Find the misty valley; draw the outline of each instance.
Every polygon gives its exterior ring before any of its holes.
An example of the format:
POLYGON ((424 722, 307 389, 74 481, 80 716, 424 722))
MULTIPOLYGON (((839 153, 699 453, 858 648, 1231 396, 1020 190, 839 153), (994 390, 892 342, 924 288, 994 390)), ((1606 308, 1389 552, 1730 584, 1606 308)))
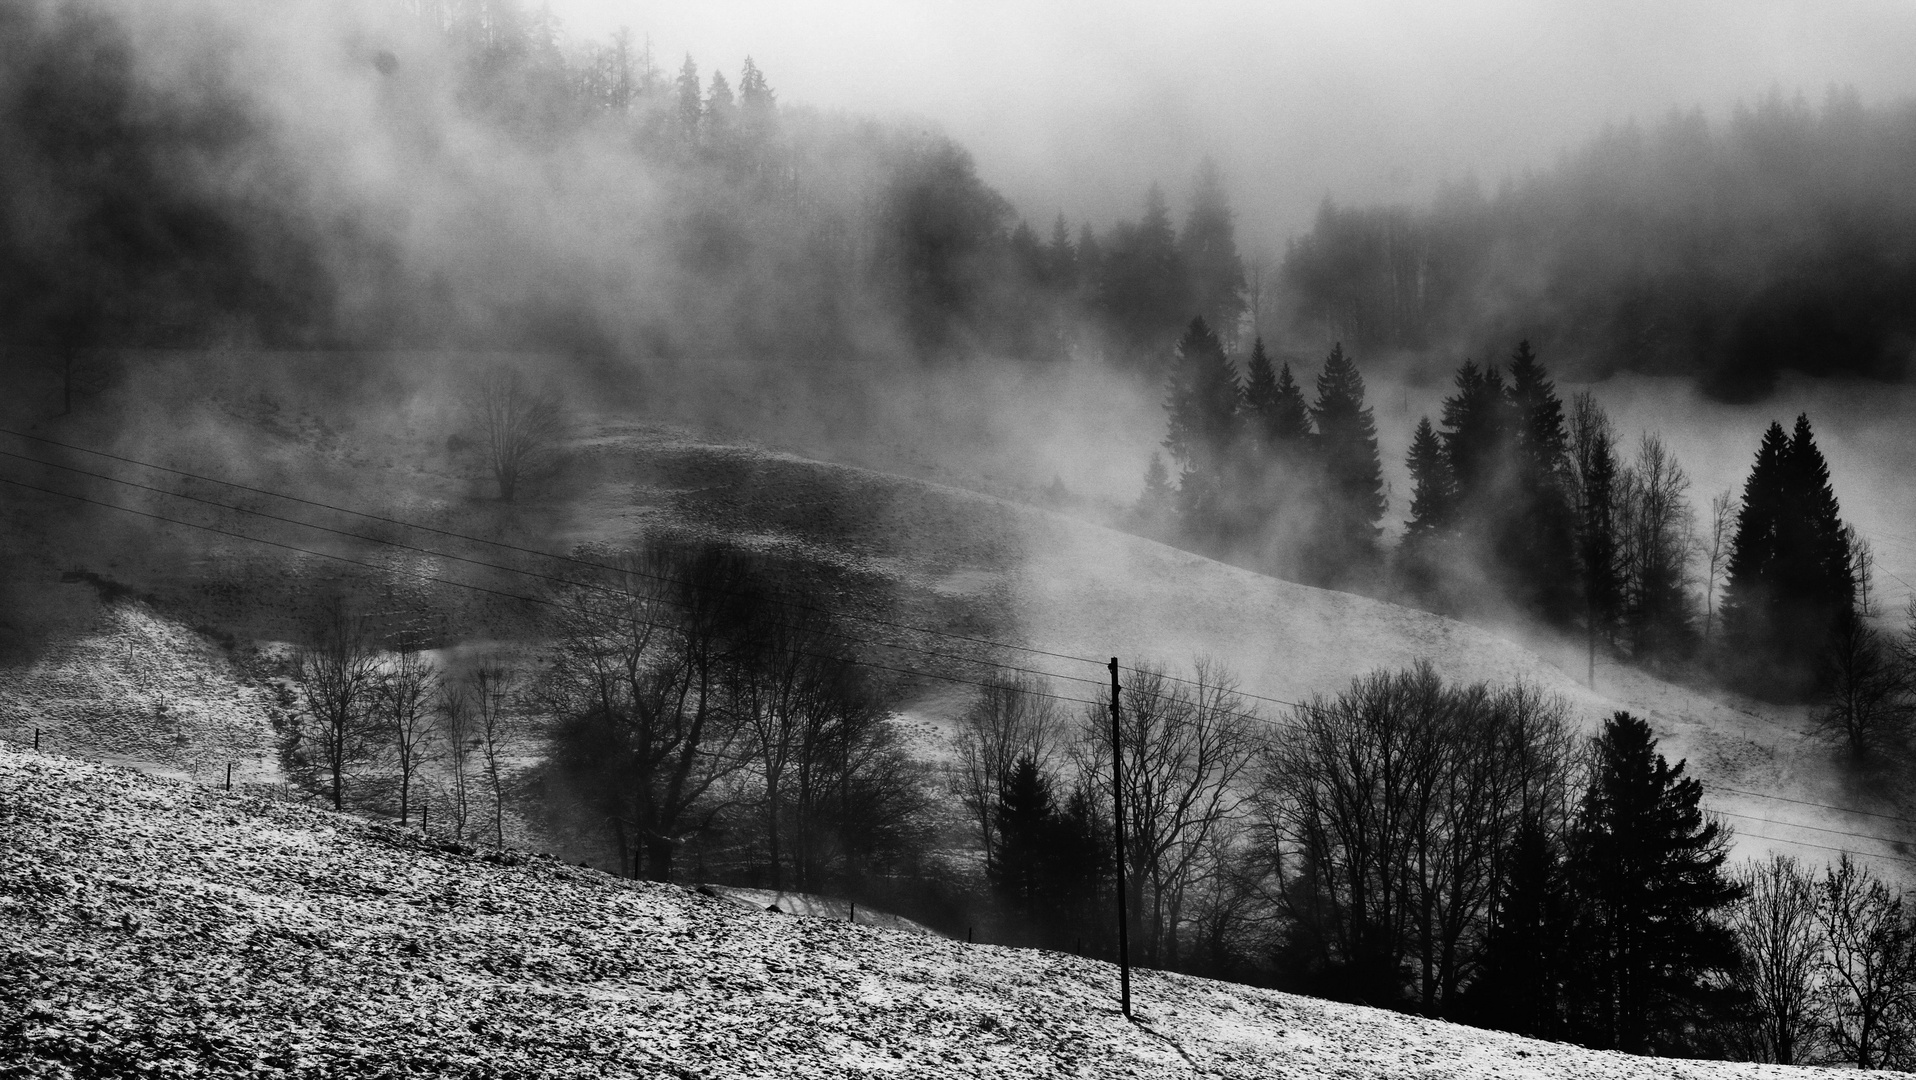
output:
POLYGON ((1409 201, 1330 194, 1280 243, 1263 235, 1272 183, 1203 151, 1126 191, 1128 213, 1063 214, 1002 193, 988 153, 913 117, 806 104, 771 65, 664 55, 647 32, 571 33, 551 7, 506 0, 295 2, 272 20, 227 0, 24 0, 0 14, 0 918, 0 1074, 30 1076, 1753 1076, 1772 1065, 1916 1070, 1916 456, 1907 368, 1916 332, 1916 99, 1869 101, 1848 85, 1612 124, 1491 192, 1468 170, 1409 201))

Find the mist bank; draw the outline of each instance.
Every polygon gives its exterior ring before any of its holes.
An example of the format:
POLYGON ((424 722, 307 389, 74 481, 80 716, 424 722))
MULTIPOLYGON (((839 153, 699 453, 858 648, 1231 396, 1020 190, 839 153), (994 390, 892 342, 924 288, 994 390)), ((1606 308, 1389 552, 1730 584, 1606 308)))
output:
POLYGON ((1864 105, 1855 91, 1832 88, 1821 107, 1775 93, 1715 124, 1698 111, 1674 111, 1660 124, 1611 126, 1553 167, 1485 195, 1473 178, 1449 185, 1426 207, 1324 204, 1312 229, 1289 246, 1271 290, 1290 331, 1373 351, 1403 350, 1435 356, 1446 367, 1462 355, 1491 356, 1527 338, 1572 378, 1595 378, 1617 372, 1688 376, 1721 400, 1754 400, 1771 393, 1781 372, 1902 379, 1916 341, 1916 198, 1908 181, 1916 172, 1916 103, 1864 105))

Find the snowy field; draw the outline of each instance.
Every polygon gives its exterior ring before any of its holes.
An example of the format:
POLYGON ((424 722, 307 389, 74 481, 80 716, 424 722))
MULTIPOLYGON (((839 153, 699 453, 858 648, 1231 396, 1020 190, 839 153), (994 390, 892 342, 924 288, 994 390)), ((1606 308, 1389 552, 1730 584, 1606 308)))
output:
POLYGON ((1119 1015, 1111 966, 1055 953, 976 945, 838 921, 759 912, 673 886, 633 883, 534 857, 459 848, 362 820, 56 756, 0 748, 0 1039, 11 1047, 6 1075, 32 1076, 889 1077, 1740 1077, 1805 1075, 1806 1069, 1633 1058, 1183 976, 1140 973, 1135 1023, 1119 1015))

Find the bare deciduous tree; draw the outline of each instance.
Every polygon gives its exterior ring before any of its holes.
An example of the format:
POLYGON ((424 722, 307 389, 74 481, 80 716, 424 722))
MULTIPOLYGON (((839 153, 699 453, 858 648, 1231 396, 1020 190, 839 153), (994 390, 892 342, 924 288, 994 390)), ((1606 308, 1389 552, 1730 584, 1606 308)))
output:
POLYGON ((1854 762, 1861 763, 1904 744, 1910 717, 1908 668, 1901 664, 1879 632, 1854 611, 1840 613, 1821 659, 1821 708, 1814 718, 1818 732, 1841 744, 1854 762))
POLYGON ((472 729, 488 789, 495 846, 503 846, 503 817, 504 799, 503 766, 508 740, 507 707, 516 684, 515 672, 504 664, 489 662, 479 666, 470 674, 468 686, 472 729))
POLYGON ((367 718, 378 683, 380 672, 366 617, 351 613, 343 601, 334 600, 323 611, 309 635, 309 642, 295 651, 295 666, 319 766, 328 777, 333 808, 343 809, 344 781, 349 770, 366 760, 373 746, 367 718))
POLYGON ((382 712, 387 742, 399 771, 400 787, 400 815, 402 823, 408 821, 413 784, 420 768, 434 758, 433 737, 438 727, 434 713, 433 702, 439 691, 439 672, 422 650, 416 635, 405 634, 396 642, 394 650, 382 666, 377 683, 377 699, 382 712))
POLYGON ((439 737, 451 774, 451 806, 454 839, 463 839, 469 820, 471 801, 472 761, 474 754, 480 750, 481 741, 478 735, 470 689, 464 681, 441 680, 436 713, 439 737))
POLYGON ((952 784, 961 802, 977 825, 988 867, 993 864, 995 845, 994 815, 1020 757, 1029 756, 1042 773, 1050 773, 1062 722, 1047 686, 1035 676, 1015 676, 983 686, 959 720, 954 742, 958 760, 952 771, 952 784))
MULTIPOLYGON (((1147 964, 1174 970, 1181 960, 1181 931, 1189 915, 1187 908, 1210 842, 1234 815, 1241 800, 1239 780, 1255 749, 1248 711, 1231 674, 1212 660, 1199 659, 1189 682, 1170 679, 1161 667, 1140 666, 1125 673, 1120 702, 1126 832, 1126 883, 1132 916, 1143 922, 1141 943, 1147 964)), ((1111 727, 1108 706, 1087 708, 1077 755, 1080 775, 1109 775, 1111 727)))
POLYGON ((1403 974, 1408 967, 1418 978, 1411 998, 1433 1015, 1450 1007, 1470 975, 1502 877, 1504 857, 1521 826, 1553 830, 1568 814, 1571 741, 1564 703, 1522 686, 1494 694, 1483 687, 1447 688, 1427 663, 1406 671, 1363 676, 1335 699, 1317 698, 1297 710, 1289 727, 1266 749, 1255 801, 1263 857, 1277 878, 1275 897, 1314 950, 1328 989, 1382 1005, 1404 998, 1403 974))
POLYGON ((563 768, 584 788, 621 836, 630 828, 635 866, 653 880, 670 880, 676 849, 700 823, 723 784, 747 765, 752 727, 725 702, 725 681, 743 630, 751 578, 749 561, 742 553, 716 545, 656 542, 621 557, 620 567, 574 593, 544 686, 544 697, 556 720, 551 735, 563 768))
POLYGON ((1916 928, 1901 901, 1871 870, 1857 866, 1845 853, 1837 865, 1828 869, 1821 885, 1820 921, 1827 945, 1824 973, 1828 1007, 1827 1034, 1840 1060, 1862 1069, 1906 1067, 1916 1063, 1916 928))
POLYGON ((1693 532, 1692 512, 1685 496, 1690 482, 1682 467, 1655 433, 1643 433, 1634 462, 1624 471, 1619 484, 1618 511, 1619 552, 1623 587, 1623 614, 1633 653, 1639 656, 1664 655, 1684 637, 1688 627, 1687 567, 1693 532))
POLYGON ((478 429, 479 441, 502 502, 514 502, 524 482, 540 468, 549 463, 564 438, 566 425, 560 399, 553 391, 533 388, 517 368, 497 365, 483 373, 468 395, 467 408, 472 422, 478 429))
POLYGON ((1745 965, 1742 978, 1751 995, 1751 1019, 1744 1037, 1746 1053, 1755 1060, 1789 1065, 1811 1063, 1823 1023, 1819 978, 1826 943, 1819 913, 1819 884, 1794 858, 1777 855, 1746 867, 1738 878, 1746 893, 1729 911, 1728 923, 1739 944, 1745 965))

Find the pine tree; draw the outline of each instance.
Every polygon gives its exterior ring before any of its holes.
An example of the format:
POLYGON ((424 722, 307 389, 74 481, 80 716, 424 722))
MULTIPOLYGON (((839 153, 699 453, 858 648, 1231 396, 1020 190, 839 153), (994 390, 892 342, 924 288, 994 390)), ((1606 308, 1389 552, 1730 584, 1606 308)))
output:
POLYGON ((1179 507, 1184 526, 1189 537, 1206 544, 1222 539, 1227 468, 1240 426, 1241 390, 1236 372, 1218 339, 1201 318, 1194 319, 1179 342, 1166 407, 1169 417, 1169 432, 1164 445, 1182 467, 1179 484, 1179 507))
POLYGON ((1334 347, 1316 381, 1317 400, 1310 412, 1317 431, 1317 455, 1324 479, 1322 518, 1324 524, 1316 553, 1321 570, 1333 578, 1374 561, 1380 521, 1386 508, 1373 413, 1364 403, 1365 386, 1360 373, 1338 344, 1334 347))
POLYGON ((1274 438, 1281 444, 1289 444, 1301 447, 1315 436, 1310 410, 1303 393, 1287 362, 1280 367, 1271 430, 1274 438))
POLYGON ((740 77, 738 91, 739 116, 742 131, 747 140, 760 144, 770 137, 776 127, 776 97, 765 77, 749 55, 745 60, 740 77))
POLYGON ((1495 485, 1500 475, 1511 431, 1509 407, 1502 376, 1494 366, 1483 370, 1468 359, 1459 369, 1455 381, 1456 391, 1443 402, 1441 438, 1464 513, 1476 514, 1483 503, 1496 501, 1495 485))
POLYGON ((1807 630, 1811 640, 1803 641, 1812 658, 1819 656, 1838 620, 1854 610, 1854 581, 1849 539, 1830 480, 1827 463, 1816 444, 1806 415, 1798 414, 1784 465, 1784 479, 1791 501, 1779 525, 1780 584, 1789 601, 1779 615, 1799 632, 1807 630))
POLYGON ((676 82, 677 109, 676 118, 680 139, 689 144, 697 140, 704 107, 702 89, 698 68, 692 56, 688 53, 676 82))
POLYGON ((1500 533, 1499 553, 1525 607, 1554 622, 1566 622, 1575 610, 1576 528, 1568 488, 1568 443, 1563 407, 1545 370, 1526 341, 1522 341, 1511 359, 1507 395, 1513 437, 1514 475, 1509 499, 1503 503, 1504 521, 1500 533))
POLYGON ((1054 833, 1055 810, 1050 781, 1030 755, 1023 755, 1016 761, 996 807, 994 825, 999 836, 994 859, 987 870, 994 892, 1014 915, 1029 925, 1045 900, 1048 850, 1054 833))
POLYGON ((1406 523, 1406 543, 1416 544, 1429 537, 1441 534, 1450 528, 1455 510, 1456 491, 1449 464, 1441 443, 1428 418, 1423 416, 1417 425, 1407 457, 1407 464, 1413 487, 1410 518, 1406 523))
POLYGON ((1499 890, 1485 946, 1482 973, 1470 991, 1472 1021, 1490 1027, 1536 1038, 1560 1038, 1571 912, 1567 897, 1568 882, 1562 859, 1548 832, 1535 821, 1522 824, 1507 856, 1508 867, 1499 890))
POLYGON ((1762 691, 1796 697, 1808 691, 1835 629, 1854 606, 1854 580, 1848 540, 1828 472, 1806 416, 1799 416, 1792 436, 1775 423, 1767 429, 1745 487, 1728 565, 1723 605, 1725 634, 1733 669, 1762 691))
POLYGON ((1229 346, 1237 340, 1237 326, 1243 311, 1244 272, 1234 235, 1234 218, 1220 172, 1213 160, 1207 157, 1198 169, 1190 210, 1179 238, 1179 251, 1190 278, 1190 290, 1194 310, 1212 326, 1229 346))
POLYGON ((1593 669, 1597 636, 1608 634, 1619 615, 1622 594, 1617 555, 1615 508, 1617 464, 1606 432, 1591 442, 1580 485, 1581 499, 1579 530, 1579 568, 1583 586, 1586 623, 1593 669))
POLYGON ((737 128, 738 108, 734 93, 722 72, 714 70, 706 96, 702 118, 702 137, 709 146, 721 149, 732 138, 737 128))
POLYGON ((1252 432, 1260 450, 1267 450, 1277 443, 1274 425, 1278 396, 1277 376, 1260 337, 1256 337, 1247 366, 1244 393, 1244 405, 1252 432))
POLYGON ((1580 1000, 1576 1023, 1588 1045, 1634 1053, 1680 1054, 1686 1050, 1687 1025, 1728 1003, 1710 979, 1735 968, 1738 955, 1734 938, 1716 914, 1741 896, 1741 887, 1722 874, 1729 838, 1700 810, 1701 783, 1684 775, 1684 761, 1672 767, 1656 750, 1656 740, 1645 721, 1619 711, 1594 740, 1593 772, 1571 835, 1568 871, 1577 906, 1573 939, 1577 969, 1570 982, 1580 1000))
POLYGON ((1051 236, 1045 251, 1046 284, 1068 297, 1075 289, 1078 282, 1077 252, 1072 242, 1065 217, 1061 212, 1055 219, 1051 236))
POLYGON ((1107 324, 1117 333, 1117 345, 1135 361, 1148 363, 1162 357, 1193 310, 1187 274, 1162 190, 1154 184, 1147 191, 1144 216, 1138 223, 1117 228, 1102 253, 1097 302, 1107 324))

